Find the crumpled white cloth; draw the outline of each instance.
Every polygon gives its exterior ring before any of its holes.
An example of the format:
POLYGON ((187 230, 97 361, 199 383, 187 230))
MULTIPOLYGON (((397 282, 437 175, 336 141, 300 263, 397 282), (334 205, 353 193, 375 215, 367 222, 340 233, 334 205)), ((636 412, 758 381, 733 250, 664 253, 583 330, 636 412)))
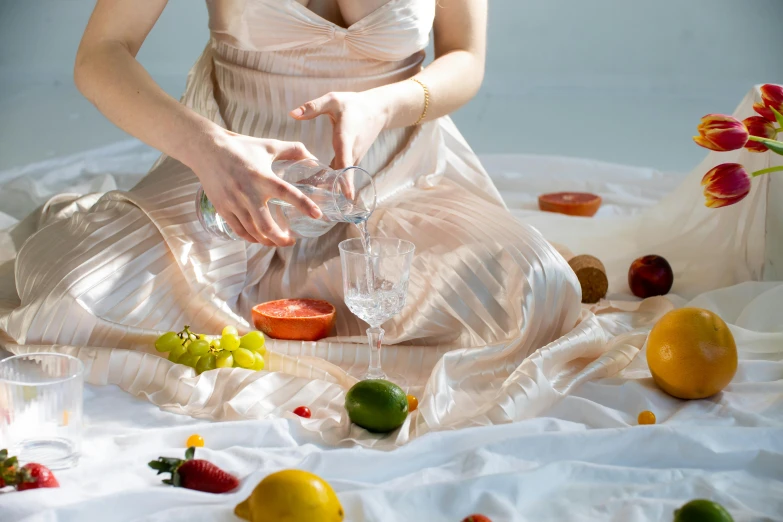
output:
MULTIPOLYGON (((86 429, 83 459, 78 467, 57 473, 62 488, 0 496, 0 519, 4 522, 231 521, 233 506, 245 498, 266 474, 285 468, 307 469, 326 479, 336 490, 350 522, 406 522, 413 520, 456 522, 471 513, 484 513, 494 521, 650 522, 671 520, 673 510, 693 498, 710 498, 723 504, 738 522, 783 521, 783 328, 780 321, 762 312, 783 302, 783 283, 747 283, 705 294, 688 304, 712 309, 730 323, 740 349, 740 365, 734 382, 721 395, 704 401, 679 401, 657 390, 641 356, 616 377, 585 383, 540 417, 515 423, 431 433, 391 452, 368 451, 360 447, 326 448, 304 425, 308 424, 288 412, 285 417, 215 423, 168 413, 113 386, 87 386, 85 398, 86 429), (160 456, 178 456, 184 452, 184 440, 194 432, 203 435, 207 446, 196 453, 242 478, 241 489, 232 494, 216 495, 166 487, 145 463, 160 456), (636 415, 647 408, 656 413, 658 425, 636 426, 636 415)), ((610 324, 616 317, 604 317, 610 324)))

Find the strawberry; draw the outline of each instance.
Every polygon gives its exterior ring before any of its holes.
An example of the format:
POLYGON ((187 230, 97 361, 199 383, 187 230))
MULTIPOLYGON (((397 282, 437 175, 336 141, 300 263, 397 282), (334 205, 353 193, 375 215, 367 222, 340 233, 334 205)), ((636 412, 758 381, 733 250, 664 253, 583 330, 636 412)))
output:
POLYGON ((30 463, 23 466, 19 471, 17 475, 16 489, 19 491, 42 488, 55 488, 60 486, 53 473, 47 467, 40 464, 30 463))
POLYGON ((148 465, 159 473, 171 473, 171 478, 162 481, 167 484, 210 493, 223 493, 228 492, 238 487, 239 483, 238 479, 215 465, 203 459, 194 459, 195 453, 195 447, 189 447, 185 454, 185 460, 172 458, 161 457, 156 461, 151 461, 148 465))

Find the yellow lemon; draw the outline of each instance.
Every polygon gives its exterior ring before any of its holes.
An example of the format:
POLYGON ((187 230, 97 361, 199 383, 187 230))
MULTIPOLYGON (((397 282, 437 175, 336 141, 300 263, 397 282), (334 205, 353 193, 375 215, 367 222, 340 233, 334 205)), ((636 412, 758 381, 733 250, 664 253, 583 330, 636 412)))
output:
POLYGON ((344 515, 343 509, 335 493, 329 484, 314 474, 299 470, 284 470, 269 475, 260 482, 246 500, 236 506, 235 513, 238 517, 251 522, 273 521, 278 522, 342 522, 344 515))

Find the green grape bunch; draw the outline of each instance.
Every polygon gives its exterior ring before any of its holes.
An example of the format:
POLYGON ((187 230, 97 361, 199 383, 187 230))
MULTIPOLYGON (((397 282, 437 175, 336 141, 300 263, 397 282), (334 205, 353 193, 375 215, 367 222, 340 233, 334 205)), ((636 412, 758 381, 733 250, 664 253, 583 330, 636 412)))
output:
POLYGON ((158 352, 169 354, 168 359, 174 363, 181 364, 194 368, 198 374, 219 368, 242 368, 257 371, 264 370, 266 352, 264 335, 257 331, 252 331, 240 337, 237 328, 229 325, 223 328, 220 337, 193 333, 187 324, 181 332, 167 332, 161 335, 155 342, 155 347, 158 352))

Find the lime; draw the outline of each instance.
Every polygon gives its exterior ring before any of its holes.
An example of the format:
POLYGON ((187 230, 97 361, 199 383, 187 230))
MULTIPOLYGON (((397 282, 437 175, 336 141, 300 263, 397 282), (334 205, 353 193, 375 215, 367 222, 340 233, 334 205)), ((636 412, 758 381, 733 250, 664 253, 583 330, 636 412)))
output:
POLYGON ((684 505, 674 513, 674 522, 734 522, 734 520, 725 508, 719 504, 709 500, 702 499, 698 499, 689 502, 684 505))
POLYGON ((345 407, 352 422, 372 432, 384 433, 392 431, 400 427, 406 419, 408 412, 408 400, 404 391, 397 385, 385 380, 365 380, 357 383, 346 393, 345 407))

